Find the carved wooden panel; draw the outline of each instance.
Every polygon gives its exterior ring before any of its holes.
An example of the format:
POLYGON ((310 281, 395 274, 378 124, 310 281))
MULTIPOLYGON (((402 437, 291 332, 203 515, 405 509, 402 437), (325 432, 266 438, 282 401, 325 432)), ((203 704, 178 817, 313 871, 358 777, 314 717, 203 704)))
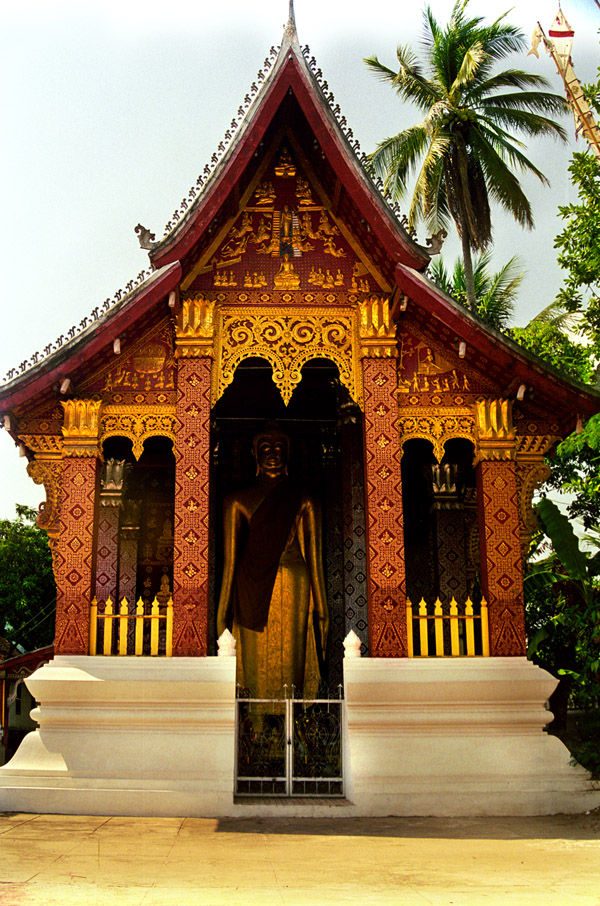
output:
POLYGON ((96 489, 97 460, 92 457, 78 457, 66 457, 63 461, 62 498, 60 517, 60 531, 55 557, 55 567, 57 586, 57 604, 55 646, 55 653, 87 655, 89 643, 89 616, 92 587, 94 512, 96 489))
POLYGON ((483 593, 489 604, 490 650, 491 656, 523 656, 526 650, 521 549, 515 461, 510 460, 481 462, 477 470, 479 527, 481 554, 481 576, 483 593))
POLYGON ((180 656, 204 656, 207 652, 208 626, 209 509, 210 395, 211 360, 207 358, 179 358, 178 363, 177 390, 178 433, 176 446, 174 554, 173 594, 174 598, 174 635, 173 654, 180 656))
POLYGON ((398 657, 407 655, 405 604, 405 577, 400 444, 398 429, 398 411, 396 395, 397 376, 395 359, 363 358, 366 497, 368 536, 368 571, 370 650, 371 656, 398 657))

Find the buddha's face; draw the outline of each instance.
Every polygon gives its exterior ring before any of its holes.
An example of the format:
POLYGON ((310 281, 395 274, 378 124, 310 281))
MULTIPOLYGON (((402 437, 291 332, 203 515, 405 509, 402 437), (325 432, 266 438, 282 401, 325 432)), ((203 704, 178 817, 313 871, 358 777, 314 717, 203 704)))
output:
POLYGON ((256 459, 259 472, 272 477, 279 476, 285 473, 288 456, 288 444, 286 438, 277 435, 267 436, 260 437, 256 446, 256 459))

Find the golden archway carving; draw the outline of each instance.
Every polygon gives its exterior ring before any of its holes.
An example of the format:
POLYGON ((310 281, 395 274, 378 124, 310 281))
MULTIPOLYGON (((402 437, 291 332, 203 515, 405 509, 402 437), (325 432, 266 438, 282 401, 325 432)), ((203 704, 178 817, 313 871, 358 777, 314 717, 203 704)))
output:
POLYGON ((443 457, 445 444, 450 440, 458 438, 465 439, 473 443, 477 454, 477 441, 475 431, 475 418, 472 410, 468 408, 446 408, 442 409, 431 407, 421 408, 416 411, 412 408, 402 407, 399 411, 400 441, 402 450, 407 441, 413 439, 421 439, 431 442, 436 460, 441 463, 443 457))
POLYGON ((166 437, 175 445, 177 422, 175 406, 147 405, 110 405, 103 407, 100 422, 99 442, 100 446, 108 438, 118 436, 126 437, 132 441, 133 447, 133 454, 137 460, 142 454, 145 441, 151 437, 158 436, 166 437))
POLYGON ((218 309, 215 343, 215 365, 212 378, 211 399, 213 406, 233 380, 236 369, 243 360, 252 357, 264 358, 272 365, 273 380, 287 406, 296 386, 300 383, 303 365, 315 358, 327 358, 338 367, 341 381, 347 388, 353 400, 362 408, 363 396, 357 309, 348 307, 331 309, 312 307, 274 309, 266 306, 255 306, 246 308, 218 309))

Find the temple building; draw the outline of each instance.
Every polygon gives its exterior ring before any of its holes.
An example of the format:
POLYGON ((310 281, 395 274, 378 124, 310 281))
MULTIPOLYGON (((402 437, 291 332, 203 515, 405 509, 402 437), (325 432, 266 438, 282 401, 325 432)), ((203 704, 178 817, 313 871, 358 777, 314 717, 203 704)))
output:
MULTIPOLYGON (((342 796, 346 814, 538 814, 596 808, 600 794, 559 741, 542 731, 552 715, 543 707, 557 680, 527 661, 522 568, 533 526, 532 495, 549 473, 545 461, 559 440, 600 409, 600 395, 554 372, 440 291, 425 274, 440 237, 421 247, 373 182, 307 47, 301 50, 291 14, 280 48, 269 57, 214 158, 160 241, 140 225, 137 230, 151 267, 60 345, 48 349, 0 388, 4 426, 27 455, 30 478, 46 490, 37 523, 48 533, 58 589, 54 658, 27 679, 39 725, 0 773, 0 809, 104 814, 193 815, 276 814, 280 795, 299 797, 284 813, 302 815, 311 794, 321 797, 310 813, 329 813, 323 794, 342 796), (255 439, 274 421, 285 440, 285 468, 320 513, 318 526, 302 496, 290 509, 294 532, 305 517, 323 565, 310 566, 308 528, 292 556, 308 562, 307 610, 296 633, 316 656, 279 695, 281 710, 250 702, 277 695, 240 679, 240 634, 224 615, 227 630, 217 633, 217 611, 229 555, 222 514, 230 511, 263 467, 255 439), (294 754, 268 755, 287 719, 298 732, 294 754), (319 738, 316 756, 310 748, 310 726, 319 738), (327 605, 319 605, 320 569, 327 605)), ((288 657, 285 607, 279 618, 281 659, 288 657)), ((301 593, 295 585, 284 606, 297 609, 301 593)), ((270 647, 263 673, 274 677, 270 647)))

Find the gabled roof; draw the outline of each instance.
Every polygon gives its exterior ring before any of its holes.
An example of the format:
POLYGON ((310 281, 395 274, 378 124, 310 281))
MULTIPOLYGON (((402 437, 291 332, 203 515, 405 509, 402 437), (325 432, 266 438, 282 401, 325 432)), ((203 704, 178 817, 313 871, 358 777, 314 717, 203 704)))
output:
MULTIPOLYGON (((149 255, 153 265, 162 266, 177 259, 182 260, 219 215, 249 169, 253 169, 252 161, 265 148, 269 128, 275 121, 283 122, 297 111, 290 103, 285 110, 286 98, 293 96, 311 131, 311 136, 319 145, 310 149, 312 157, 324 155, 335 172, 340 187, 351 198, 361 217, 368 224, 391 259, 422 271, 429 264, 430 255, 411 238, 390 208, 366 171, 333 111, 315 75, 312 71, 299 44, 292 20, 288 25, 276 60, 243 118, 229 145, 202 191, 172 230, 150 249, 149 255)), ((329 187, 327 202, 333 205, 336 189, 329 187)), ((238 204, 233 204, 234 214, 238 214, 238 204)))
POLYGON ((423 273, 431 259, 427 251, 413 240, 368 174, 350 130, 344 131, 345 119, 338 119, 339 108, 332 109, 332 96, 315 67, 314 57, 308 62, 309 48, 299 48, 290 2, 290 16, 279 52, 273 50, 274 62, 267 61, 246 99, 246 109, 239 108, 239 120, 232 121, 227 148, 222 142, 213 158, 214 168, 206 180, 198 178, 199 191, 192 189, 166 235, 159 242, 145 243, 154 272, 139 276, 137 286, 133 285, 101 314, 95 309, 94 320, 66 342, 57 343, 44 360, 36 354, 32 367, 25 368, 0 390, 0 410, 8 411, 54 386, 64 375, 87 366, 93 357, 110 349, 114 339, 162 305, 166 315, 165 299, 172 290, 191 285, 194 267, 208 259, 238 218, 284 140, 293 148, 319 197, 319 204, 348 227, 379 270, 379 286, 391 294, 405 293, 422 312, 470 346, 480 368, 494 372, 499 395, 513 395, 521 382, 536 385, 539 399, 552 409, 566 430, 571 430, 578 415, 589 416, 599 409, 599 394, 550 370, 541 361, 484 324, 432 284, 423 273))

